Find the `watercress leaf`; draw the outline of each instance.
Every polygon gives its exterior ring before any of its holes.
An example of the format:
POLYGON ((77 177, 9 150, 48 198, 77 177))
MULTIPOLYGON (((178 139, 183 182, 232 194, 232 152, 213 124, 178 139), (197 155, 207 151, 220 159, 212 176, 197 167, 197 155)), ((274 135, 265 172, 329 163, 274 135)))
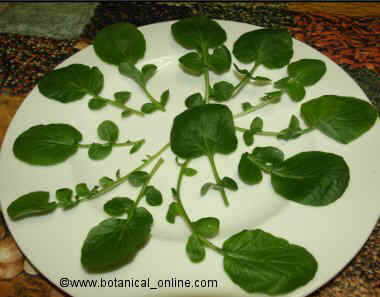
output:
POLYGON ((94 110, 99 110, 106 106, 107 104, 108 103, 104 100, 99 98, 93 98, 89 100, 88 105, 89 109, 94 110))
POLYGON ((161 192, 156 188, 153 186, 150 185, 146 187, 145 194, 146 199, 147 203, 151 206, 158 206, 162 204, 163 200, 161 192))
POLYGON ((172 151, 178 156, 184 159, 195 158, 204 155, 212 155, 216 153, 228 154, 234 151, 237 146, 237 139, 232 114, 229 108, 223 105, 217 104, 209 104, 194 107, 183 112, 177 116, 174 120, 171 132, 171 138, 170 142, 172 151))
POLYGON ((179 214, 179 207, 177 203, 176 202, 172 202, 169 206, 166 216, 166 218, 167 222, 173 224, 175 223, 175 219, 179 214))
POLYGON ((271 82, 271 79, 267 77, 261 76, 254 76, 256 77, 252 77, 251 79, 258 82, 263 83, 267 83, 271 82))
POLYGON ((253 133, 261 132, 263 130, 263 126, 264 124, 262 118, 258 117, 255 117, 252 121, 250 125, 250 131, 253 133))
POLYGON ((346 144, 356 139, 369 130, 374 124, 377 118, 377 112, 368 102, 353 97, 349 97, 330 95, 326 95, 311 100, 301 105, 301 114, 306 124, 310 127, 318 129, 328 136, 339 142, 346 144))
POLYGON ((337 200, 344 192, 348 185, 350 176, 348 167, 343 158, 337 155, 329 153, 314 151, 300 153, 284 161, 281 165, 274 168, 271 174, 271 180, 275 191, 285 198, 302 204, 314 206, 322 206, 327 205, 337 200))
POLYGON ((197 174, 197 170, 188 167, 184 169, 183 171, 184 175, 187 175, 185 176, 191 177, 197 174))
POLYGON ((277 103, 281 101, 281 99, 283 92, 281 91, 272 91, 274 92, 269 92, 265 93, 265 96, 261 98, 262 101, 266 101, 271 100, 271 103, 277 103))
POLYGON ((153 77, 157 70, 157 66, 153 64, 147 64, 143 66, 141 70, 141 77, 145 84, 153 77))
POLYGON ((117 23, 106 27, 96 34, 94 42, 94 50, 100 59, 108 63, 117 65, 125 61, 129 61, 134 64, 144 56, 146 47, 145 39, 143 35, 134 25, 127 23, 117 23))
POLYGON ((205 257, 206 253, 205 248, 202 242, 196 234, 192 234, 188 239, 188 240, 186 244, 186 252, 190 260, 194 263, 198 263, 202 261, 205 257))
POLYGON ((185 101, 185 104, 187 108, 193 108, 193 107, 205 104, 202 95, 200 93, 196 93, 187 97, 185 101))
POLYGON ((221 182, 221 186, 223 186, 225 188, 229 189, 233 191, 237 191, 238 190, 238 186, 236 182, 236 181, 229 177, 223 177, 222 181, 221 182))
POLYGON ((233 63, 235 64, 233 64, 236 71, 244 76, 252 77, 249 71, 250 70, 240 68, 237 64, 233 63))
POLYGON ((107 120, 105 121, 104 121, 98 126, 97 130, 99 138, 105 141, 112 143, 116 142, 119 136, 119 129, 117 125, 114 122, 107 120))
POLYGON ((131 93, 127 91, 122 91, 114 93, 114 97, 116 101, 117 102, 124 105, 130 98, 131 97, 131 93))
POLYGON ((97 67, 90 68, 89 66, 81 64, 73 64, 68 66, 57 69, 47 74, 39 81, 38 85, 40 93, 49 98, 64 103, 68 103, 83 98, 85 94, 98 95, 102 89, 104 80, 103 75, 97 67))
POLYGON ((234 44, 233 51, 234 56, 242 63, 250 63, 256 60, 256 63, 261 64, 271 69, 283 67, 288 64, 293 55, 293 45, 291 36, 286 30, 280 29, 258 29, 260 30, 255 30, 242 34, 234 44))
POLYGON ((276 137, 279 139, 287 140, 294 139, 302 135, 302 129, 300 128, 300 124, 299 120, 296 116, 292 115, 292 116, 289 123, 288 128, 281 130, 279 135, 276 137))
POLYGON ((142 105, 141 110, 144 113, 148 114, 152 113, 157 110, 157 107, 152 103, 146 103, 142 105))
POLYGON ((234 85, 226 81, 221 81, 216 83, 215 83, 213 87, 213 99, 216 101, 221 102, 229 100, 232 96, 234 91, 234 85))
POLYGON ((161 95, 160 97, 160 101, 161 105, 165 107, 166 106, 169 99, 170 93, 170 91, 169 90, 165 90, 161 95))
POLYGON ((83 183, 79 183, 81 184, 77 184, 75 188, 75 192, 78 197, 85 197, 89 195, 90 195, 91 192, 88 187, 87 184, 83 183))
POLYGON ((299 83, 295 81, 288 83, 286 90, 289 96, 293 101, 298 102, 302 100, 305 96, 305 88, 299 83))
POLYGON ((243 111, 247 111, 251 109, 253 106, 252 104, 248 102, 244 102, 243 104, 242 102, 242 107, 243 111))
POLYGON ((289 76, 290 77, 298 82, 304 86, 309 86, 314 84, 318 82, 323 76, 326 72, 326 66, 324 62, 320 60, 312 59, 303 59, 289 64, 287 68, 289 76))
POLYGON ((208 182, 209 183, 205 183, 201 188, 200 192, 202 196, 206 195, 209 190, 214 186, 216 185, 216 184, 208 182))
POLYGON ((18 159, 33 165, 51 165, 63 162, 77 152, 79 142, 83 139, 81 133, 75 128, 67 124, 49 124, 47 125, 40 125, 34 126, 25 131, 16 138, 13 147, 13 153, 18 159))
POLYGON ((87 270, 94 271, 102 271, 117 267, 126 263, 134 257, 141 248, 149 239, 153 222, 153 217, 145 208, 139 207, 136 210, 132 218, 128 220, 112 218, 104 220, 99 224, 91 229, 86 238, 81 251, 81 263, 87 270))
POLYGON ((230 51, 228 49, 225 45, 222 45, 216 48, 215 48, 212 54, 207 56, 208 67, 209 66, 211 70, 218 74, 224 73, 225 72, 229 70, 231 66, 231 60, 232 60, 230 51))
POLYGON ((138 152, 143 145, 144 145, 145 141, 146 140, 141 140, 137 142, 132 146, 132 147, 129 152, 131 154, 138 152))
POLYGON ((103 207, 104 210, 108 215, 113 216, 119 216, 123 215, 127 213, 135 206, 135 202, 132 200, 126 197, 115 197, 105 203, 103 207))
POLYGON ((264 293, 270 295, 286 294, 304 285, 314 278, 318 265, 314 257, 305 248, 290 243, 284 239, 272 235, 261 230, 244 230, 234 235, 225 241, 223 245, 223 249, 225 253, 224 260, 224 269, 233 282, 248 293, 264 293))
POLYGON ((149 179, 149 175, 147 172, 143 171, 134 171, 128 176, 128 180, 132 186, 136 187, 140 187, 141 186, 149 179))
POLYGON ((254 133, 252 131, 248 130, 243 133, 243 139, 244 141, 247 146, 251 146, 254 142, 254 133))
POLYGON ((216 22, 209 18, 205 16, 195 16, 193 17, 186 18, 178 21, 172 25, 171 29, 174 39, 182 46, 189 49, 199 49, 203 47, 208 48, 214 48, 224 43, 227 38, 226 33, 222 27, 216 22))
POLYGON ((113 184, 114 181, 110 178, 106 176, 105 176, 101 178, 100 177, 99 182, 100 186, 104 188, 109 186, 109 185, 113 184))
POLYGON ((124 62, 120 64, 119 64, 118 68, 120 73, 132 79, 141 86, 145 86, 145 82, 142 76, 142 74, 140 70, 138 70, 134 64, 130 62, 124 62))
POLYGON ((255 148, 250 156, 250 158, 254 159, 254 162, 258 165, 269 170, 278 166, 284 161, 284 153, 279 149, 275 147, 269 146, 265 146, 267 147, 257 147, 255 148))
POLYGON ((126 118, 132 115, 132 112, 129 110, 124 110, 121 114, 122 117, 125 118, 126 118))
POLYGON ((57 206, 57 202, 49 202, 49 192, 38 191, 36 192, 32 192, 21 196, 15 200, 8 206, 7 211, 8 214, 11 219, 14 220, 20 219, 29 216, 48 213, 54 211, 57 206))
POLYGON ((112 151, 112 145, 110 144, 106 144, 92 143, 89 148, 88 153, 89 158, 93 160, 102 160, 109 156, 112 151))
POLYGON ((199 53, 195 52, 190 52, 179 58, 179 61, 184 70, 189 73, 195 75, 201 75, 204 71, 206 67, 206 66, 203 62, 203 60, 199 53))
POLYGON ((73 190, 72 190, 68 188, 61 188, 63 189, 58 189, 56 192, 56 200, 62 205, 63 209, 66 209, 71 207, 75 202, 72 201, 73 195, 73 190))
POLYGON ((240 179, 245 183, 249 185, 253 185, 261 182, 261 181, 263 177, 262 173, 259 167, 253 162, 249 159, 249 155, 248 153, 244 153, 241 157, 238 167, 238 171, 240 179))
POLYGON ((212 238, 216 236, 218 234, 219 230, 220 223, 218 219, 214 217, 205 217, 207 218, 202 218, 192 223, 193 226, 196 232, 202 236, 208 238, 212 238))

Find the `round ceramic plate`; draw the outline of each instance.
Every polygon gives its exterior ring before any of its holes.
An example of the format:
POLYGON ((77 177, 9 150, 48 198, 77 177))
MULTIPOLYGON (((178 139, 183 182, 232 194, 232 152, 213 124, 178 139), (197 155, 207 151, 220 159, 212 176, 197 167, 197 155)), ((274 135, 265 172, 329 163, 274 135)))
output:
MULTIPOLYGON (((94 112, 87 108, 88 98, 69 104, 63 104, 46 98, 35 88, 19 109, 7 133, 2 150, 0 187, 2 194, 2 206, 4 211, 14 199, 29 192, 41 190, 53 192, 60 187, 72 187, 82 181, 94 186, 101 176, 113 176, 118 168, 125 173, 138 166, 146 154, 151 154, 168 142, 173 117, 185 109, 184 100, 190 93, 203 92, 203 78, 190 76, 179 69, 178 58, 187 52, 172 39, 170 28, 172 21, 142 27, 148 47, 145 57, 139 64, 153 63, 158 66, 158 73, 148 84, 154 95, 167 89, 171 90, 167 113, 157 112, 144 118, 134 116, 122 120, 119 110, 110 107, 94 112), (64 163, 47 167, 31 166, 16 159, 11 150, 17 136, 31 126, 44 123, 69 123, 82 132, 85 143, 97 141, 96 126, 106 119, 116 122, 121 129, 120 139, 135 139, 144 138, 148 141, 137 154, 129 155, 127 149, 117 148, 105 161, 90 161, 85 150, 81 150, 64 163)), ((290 294, 294 297, 306 296, 324 284, 343 268, 363 245, 374 226, 379 215, 378 184, 380 173, 380 162, 378 156, 380 124, 349 145, 342 145, 315 131, 290 142, 280 141, 267 137, 256 137, 256 146, 274 145, 283 150, 287 157, 302 151, 319 150, 341 154, 350 166, 351 182, 342 198, 328 207, 307 207, 283 199, 273 191, 267 175, 259 186, 250 187, 239 182, 239 192, 228 192, 231 204, 227 209, 217 192, 209 192, 206 197, 199 197, 200 185, 213 179, 206 157, 192 161, 192 167, 197 169, 200 174, 184 180, 183 195, 184 204, 193 220, 207 216, 215 216, 221 220, 221 232, 213 242, 220 245, 228 237, 242 230, 259 228, 307 248, 319 262, 318 274, 310 283, 290 294)), ((161 288, 157 290, 146 288, 90 288, 68 287, 63 289, 74 297, 100 296, 119 297, 124 296, 145 297, 149 296, 204 297, 251 296, 232 283, 223 269, 221 256, 209 250, 203 263, 193 265, 186 256, 184 245, 190 232, 179 218, 174 226, 166 222, 165 215, 172 198, 170 188, 175 186, 179 169, 171 152, 163 153, 165 163, 151 181, 164 193, 164 205, 155 208, 147 206, 155 218, 151 239, 131 263, 117 270, 101 274, 88 274, 80 264, 80 252, 83 241, 91 228, 107 217, 103 210, 103 203, 114 196, 127 196, 133 198, 137 191, 126 184, 106 195, 68 211, 58 210, 51 214, 13 222, 6 214, 6 221, 19 246, 35 266, 56 285, 60 287, 60 279, 66 277, 72 280, 143 280, 149 278, 151 287, 156 287, 157 280, 171 280, 172 284, 180 280, 217 280, 218 288, 161 288)), ((307 89, 307 99, 329 94, 354 96, 365 99, 365 95, 355 82, 339 67, 317 51, 295 40, 293 61, 303 58, 321 59, 326 63, 328 71, 321 81, 307 89)), ((59 67, 80 63, 99 67, 104 74, 105 84, 102 95, 110 98, 115 91, 128 90, 132 92, 131 106, 138 108, 148 101, 133 81, 119 74, 117 67, 105 64, 96 56, 92 47, 88 47, 65 61, 59 67)), ((298 115, 300 106, 285 96, 280 104, 267 107, 256 114, 264 118, 266 129, 275 131, 286 127, 292 114, 298 115)), ((237 165, 242 153, 250 150, 238 134, 240 143, 237 152, 227 156, 217 155, 216 160, 219 171, 238 180, 237 165)), ((251 84, 228 104, 235 113, 240 111, 242 101, 249 101, 255 104, 264 93, 272 90, 272 86, 255 86, 251 84)), ((228 35, 227 47, 232 48, 233 43, 242 33, 258 28, 247 24, 219 20, 228 35)), ((262 67, 255 73, 276 80, 285 76, 286 68, 271 71, 262 67)), ((211 74, 211 83, 223 79, 235 83, 239 80, 231 71, 220 77, 211 74)), ((236 119, 236 124, 246 128, 254 115, 236 119)))

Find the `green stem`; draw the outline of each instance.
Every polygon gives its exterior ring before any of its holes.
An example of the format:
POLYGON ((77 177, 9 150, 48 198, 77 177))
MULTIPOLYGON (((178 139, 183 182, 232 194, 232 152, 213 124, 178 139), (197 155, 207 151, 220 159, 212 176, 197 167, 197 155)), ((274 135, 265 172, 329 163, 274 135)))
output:
MULTIPOLYGON (((126 142, 120 143, 112 143, 112 146, 116 147, 120 147, 131 146, 139 142, 145 143, 145 139, 140 139, 142 140, 133 141, 127 140, 126 142)), ((78 147, 81 148, 88 148, 92 145, 90 144, 78 144, 78 147)))
POLYGON ((104 101, 108 104, 121 109, 124 110, 125 110, 140 116, 144 116, 145 115, 144 113, 140 111, 127 106, 123 104, 117 102, 117 101, 106 98, 99 96, 95 96, 94 98, 103 100, 104 101))
POLYGON ((160 110, 163 111, 165 111, 165 107, 163 107, 161 103, 153 97, 153 96, 148 90, 146 87, 146 86, 141 85, 141 87, 144 92, 147 96, 148 98, 151 102, 153 104, 160 110))
POLYGON ((266 100, 256 105, 251 107, 251 108, 247 110, 234 115, 233 117, 236 118, 242 117, 246 115, 256 111, 263 108, 268 105, 274 103, 272 102, 276 100, 266 100))
MULTIPOLYGON (((209 160, 214 177, 217 184, 221 184, 222 181, 218 173, 215 162, 214 157, 213 155, 207 155, 209 160)), ((229 206, 229 202, 224 188, 223 187, 220 191, 224 203, 227 207, 229 206)))
MULTIPOLYGON (((272 137, 276 137, 282 132, 268 131, 259 131, 261 132, 256 132, 255 135, 266 136, 272 137)), ((300 136, 305 134, 309 132, 314 130, 314 128, 311 127, 303 129, 300 135, 300 136)), ((249 129, 243 128, 236 126, 235 125, 235 130, 243 133, 249 131, 249 129)))
POLYGON ((91 196, 87 197, 86 200, 94 199, 98 197, 111 191, 123 183, 128 180, 128 178, 133 172, 142 170, 143 169, 148 165, 151 163, 161 155, 165 150, 169 148, 170 144, 171 143, 167 143, 158 151, 153 155, 143 162, 144 163, 133 170, 112 183, 106 187, 95 193, 91 196))
MULTIPOLYGON (((210 97, 209 95, 210 83, 209 70, 207 67, 204 71, 205 92, 204 99, 206 104, 210 103, 209 102, 210 97)), ((204 65, 207 65, 207 61, 208 51, 206 47, 202 43, 201 52, 202 56, 204 65)))
POLYGON ((182 164, 177 182, 176 192, 177 194, 174 198, 176 201, 181 211, 180 210, 180 215, 192 233, 196 234, 199 238, 204 244, 206 246, 220 254, 224 255, 224 252, 222 248, 218 247, 208 240, 202 236, 195 230, 193 226, 192 221, 187 213, 185 208, 181 199, 181 187, 185 169, 187 168, 188 164, 191 160, 192 159, 188 159, 182 164))
POLYGON ((252 68, 249 72, 250 75, 246 75, 236 86, 235 84, 234 91, 232 97, 233 97, 237 96, 240 92, 247 84, 250 80, 250 76, 254 75, 253 74, 260 65, 261 64, 255 63, 252 68))

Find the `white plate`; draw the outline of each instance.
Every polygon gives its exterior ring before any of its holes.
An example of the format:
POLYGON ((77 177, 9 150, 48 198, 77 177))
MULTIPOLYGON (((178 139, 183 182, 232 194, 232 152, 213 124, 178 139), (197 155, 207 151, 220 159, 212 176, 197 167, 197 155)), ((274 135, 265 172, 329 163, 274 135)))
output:
MULTIPOLYGON (((111 107, 95 112, 87 109, 88 98, 66 105, 44 98, 35 87, 18 111, 9 129, 3 145, 0 186, 4 211, 14 199, 25 193, 40 190, 50 191, 53 195, 55 190, 62 187, 71 187, 80 182, 86 182, 93 186, 102 175, 112 176, 118 167, 125 173, 136 167, 145 154, 154 152, 167 142, 173 117, 184 109, 184 100, 188 95, 197 91, 203 92, 203 79, 183 73, 178 66, 178 58, 186 52, 171 38, 170 27, 172 21, 141 27, 147 41, 148 49, 142 63, 155 63, 158 67, 158 72, 148 85, 154 94, 159 94, 169 87, 171 94, 167 113, 158 112, 143 119, 136 117, 121 119, 119 111, 111 107), (127 138, 134 139, 145 137, 147 142, 140 152, 131 156, 123 148, 115 149, 111 157, 103 161, 97 162, 89 160, 86 150, 80 151, 65 163, 49 167, 30 166, 16 159, 12 153, 12 144, 20 133, 33 125, 44 123, 69 123, 81 130, 86 143, 96 141, 96 126, 106 118, 115 121, 121 128, 121 139, 127 138)), ((185 206, 193 219, 208 216, 217 216, 221 221, 221 232, 214 242, 221 245, 223 240, 245 228, 260 228, 307 248, 318 259, 319 267, 316 277, 307 285, 290 294, 295 297, 305 296, 320 287, 342 269, 359 250, 366 240, 375 224, 379 214, 378 181, 380 174, 378 154, 380 127, 378 123, 374 128, 350 145, 342 145, 315 131, 296 140, 286 142, 264 137, 256 137, 256 145, 274 145, 280 147, 288 157, 301 151, 318 150, 337 153, 343 156, 349 165, 351 172, 351 182, 343 197, 331 206, 317 208, 299 205, 283 199, 274 193, 267 176, 259 186, 249 187, 241 184, 238 192, 229 194, 231 206, 226 209, 217 193, 210 193, 202 199, 199 194, 199 188, 204 182, 213 180, 206 157, 197 159, 191 165, 200 172, 197 176, 185 179, 183 194, 185 206)), ((168 151, 163 155, 166 162, 151 182, 163 191, 165 201, 163 206, 156 208, 148 207, 155 219, 151 240, 137 255, 132 263, 112 272, 101 274, 87 274, 80 264, 80 251, 87 232, 106 217, 102 209, 103 203, 114 196, 125 196, 134 197, 136 190, 124 184, 107 195, 66 212, 58 210, 51 214, 14 222, 5 216, 10 229, 22 250, 35 266, 56 285, 60 286, 59 279, 65 277, 74 280, 90 280, 111 279, 130 280, 151 279, 151 286, 155 286, 155 280, 175 279, 180 280, 218 280, 218 288, 162 288, 158 290, 139 288, 62 288, 75 297, 169 296, 184 297, 206 296, 211 297, 251 296, 234 285, 223 270, 221 257, 210 250, 204 262, 193 265, 186 256, 184 245, 189 232, 180 218, 174 226, 165 221, 166 208, 172 200, 169 188, 175 186, 178 173, 172 154, 168 151)), ((366 98, 365 94, 345 72, 323 55, 302 43, 295 40, 293 61, 303 58, 316 58, 325 61, 328 71, 321 81, 307 89, 307 99, 327 94, 346 95, 366 98)), ((99 67, 105 76, 105 85, 102 95, 110 97, 115 91, 128 90, 133 92, 131 105, 138 107, 147 101, 133 81, 120 75, 116 67, 103 63, 96 56, 92 47, 88 47, 65 61, 59 68, 77 62, 99 67)), ((299 114, 299 105, 285 97, 280 104, 268 107, 257 113, 264 118, 266 130, 278 130, 284 128, 292 114, 299 114)), ((242 152, 250 150, 242 142, 239 134, 240 145, 235 153, 228 156, 216 155, 217 165, 222 173, 237 179, 237 165, 242 152)), ((249 99, 253 104, 272 87, 255 87, 250 85, 235 99, 228 103, 234 112, 239 112, 241 103, 249 99)), ((233 43, 242 33, 258 28, 251 25, 235 22, 219 21, 228 34, 227 47, 232 48, 233 43)), ((259 68, 257 74, 279 79, 287 73, 285 68, 276 71, 259 68)), ((254 115, 236 120, 239 126, 247 126, 254 115)), ((237 79, 231 71, 222 78, 235 83, 237 79)), ((211 82, 223 79, 211 74, 211 82)))

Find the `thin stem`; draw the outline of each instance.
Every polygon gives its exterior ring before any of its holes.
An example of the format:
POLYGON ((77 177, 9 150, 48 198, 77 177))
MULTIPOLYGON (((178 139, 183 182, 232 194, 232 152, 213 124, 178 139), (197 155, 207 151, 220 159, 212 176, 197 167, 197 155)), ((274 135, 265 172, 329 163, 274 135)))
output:
POLYGON ((253 106, 247 110, 234 115, 233 117, 236 118, 242 117, 246 115, 256 111, 263 108, 264 107, 268 105, 273 103, 274 100, 266 100, 254 106, 253 106))
POLYGON ((237 85, 235 85, 233 94, 232 98, 233 97, 237 96, 240 92, 246 85, 249 81, 250 80, 250 76, 253 75, 253 74, 260 65, 261 64, 255 63, 252 68, 249 72, 250 75, 246 75, 237 85))
POLYGON ((117 101, 106 98, 99 96, 95 96, 94 98, 100 99, 105 101, 108 104, 116 107, 120 109, 125 110, 140 116, 144 116, 145 115, 144 113, 140 111, 127 106, 123 104, 117 102, 117 101))
MULTIPOLYGON (((139 142, 142 142, 143 145, 145 143, 145 139, 140 139, 142 140, 133 141, 127 140, 126 142, 118 143, 111 143, 112 146, 116 147, 120 147, 131 146, 139 142)), ((78 144, 78 147, 81 148, 90 148, 91 144, 78 144)))
MULTIPOLYGON (((211 166, 212 171, 216 182, 217 184, 221 184, 221 180, 222 181, 218 173, 214 159, 214 156, 212 155, 208 155, 209 162, 211 166)), ((225 205, 226 206, 228 207, 229 206, 229 202, 224 188, 223 187, 220 191, 221 195, 225 205)))
MULTIPOLYGON (((255 135, 266 136, 273 137, 277 137, 282 132, 268 131, 259 131, 261 132, 256 132, 255 135)), ((300 136, 310 132, 314 130, 314 128, 310 127, 308 128, 303 129, 299 135, 300 136)), ((235 125, 235 130, 243 133, 249 131, 249 129, 244 128, 236 126, 235 125)))
POLYGON ((185 169, 187 168, 188 164, 191 160, 192 159, 187 159, 184 164, 182 164, 177 182, 176 192, 177 194, 174 198, 176 201, 181 211, 180 210, 180 215, 192 233, 196 234, 199 238, 204 244, 204 245, 217 252, 220 254, 224 255, 224 253, 223 249, 218 247, 198 233, 193 226, 192 221, 187 213, 185 208, 181 199, 181 187, 185 169))
MULTIPOLYGON (((206 104, 210 103, 209 102, 209 93, 210 83, 209 70, 207 67, 204 72, 205 91, 204 99, 206 104)), ((208 51, 206 47, 202 44, 202 46, 201 51, 204 65, 207 65, 207 61, 208 51)))
POLYGON ((146 87, 146 86, 141 85, 141 87, 144 92, 147 96, 148 98, 151 102, 153 104, 159 109, 162 111, 165 111, 165 109, 160 102, 153 97, 153 96, 146 87))
POLYGON ((119 179, 115 181, 108 186, 95 193, 91 196, 86 198, 87 200, 92 199, 94 199, 102 195, 111 191, 123 183, 128 180, 128 178, 133 172, 142 170, 156 159, 170 146, 170 143, 167 143, 158 151, 153 155, 143 162, 143 164, 139 166, 119 179))

